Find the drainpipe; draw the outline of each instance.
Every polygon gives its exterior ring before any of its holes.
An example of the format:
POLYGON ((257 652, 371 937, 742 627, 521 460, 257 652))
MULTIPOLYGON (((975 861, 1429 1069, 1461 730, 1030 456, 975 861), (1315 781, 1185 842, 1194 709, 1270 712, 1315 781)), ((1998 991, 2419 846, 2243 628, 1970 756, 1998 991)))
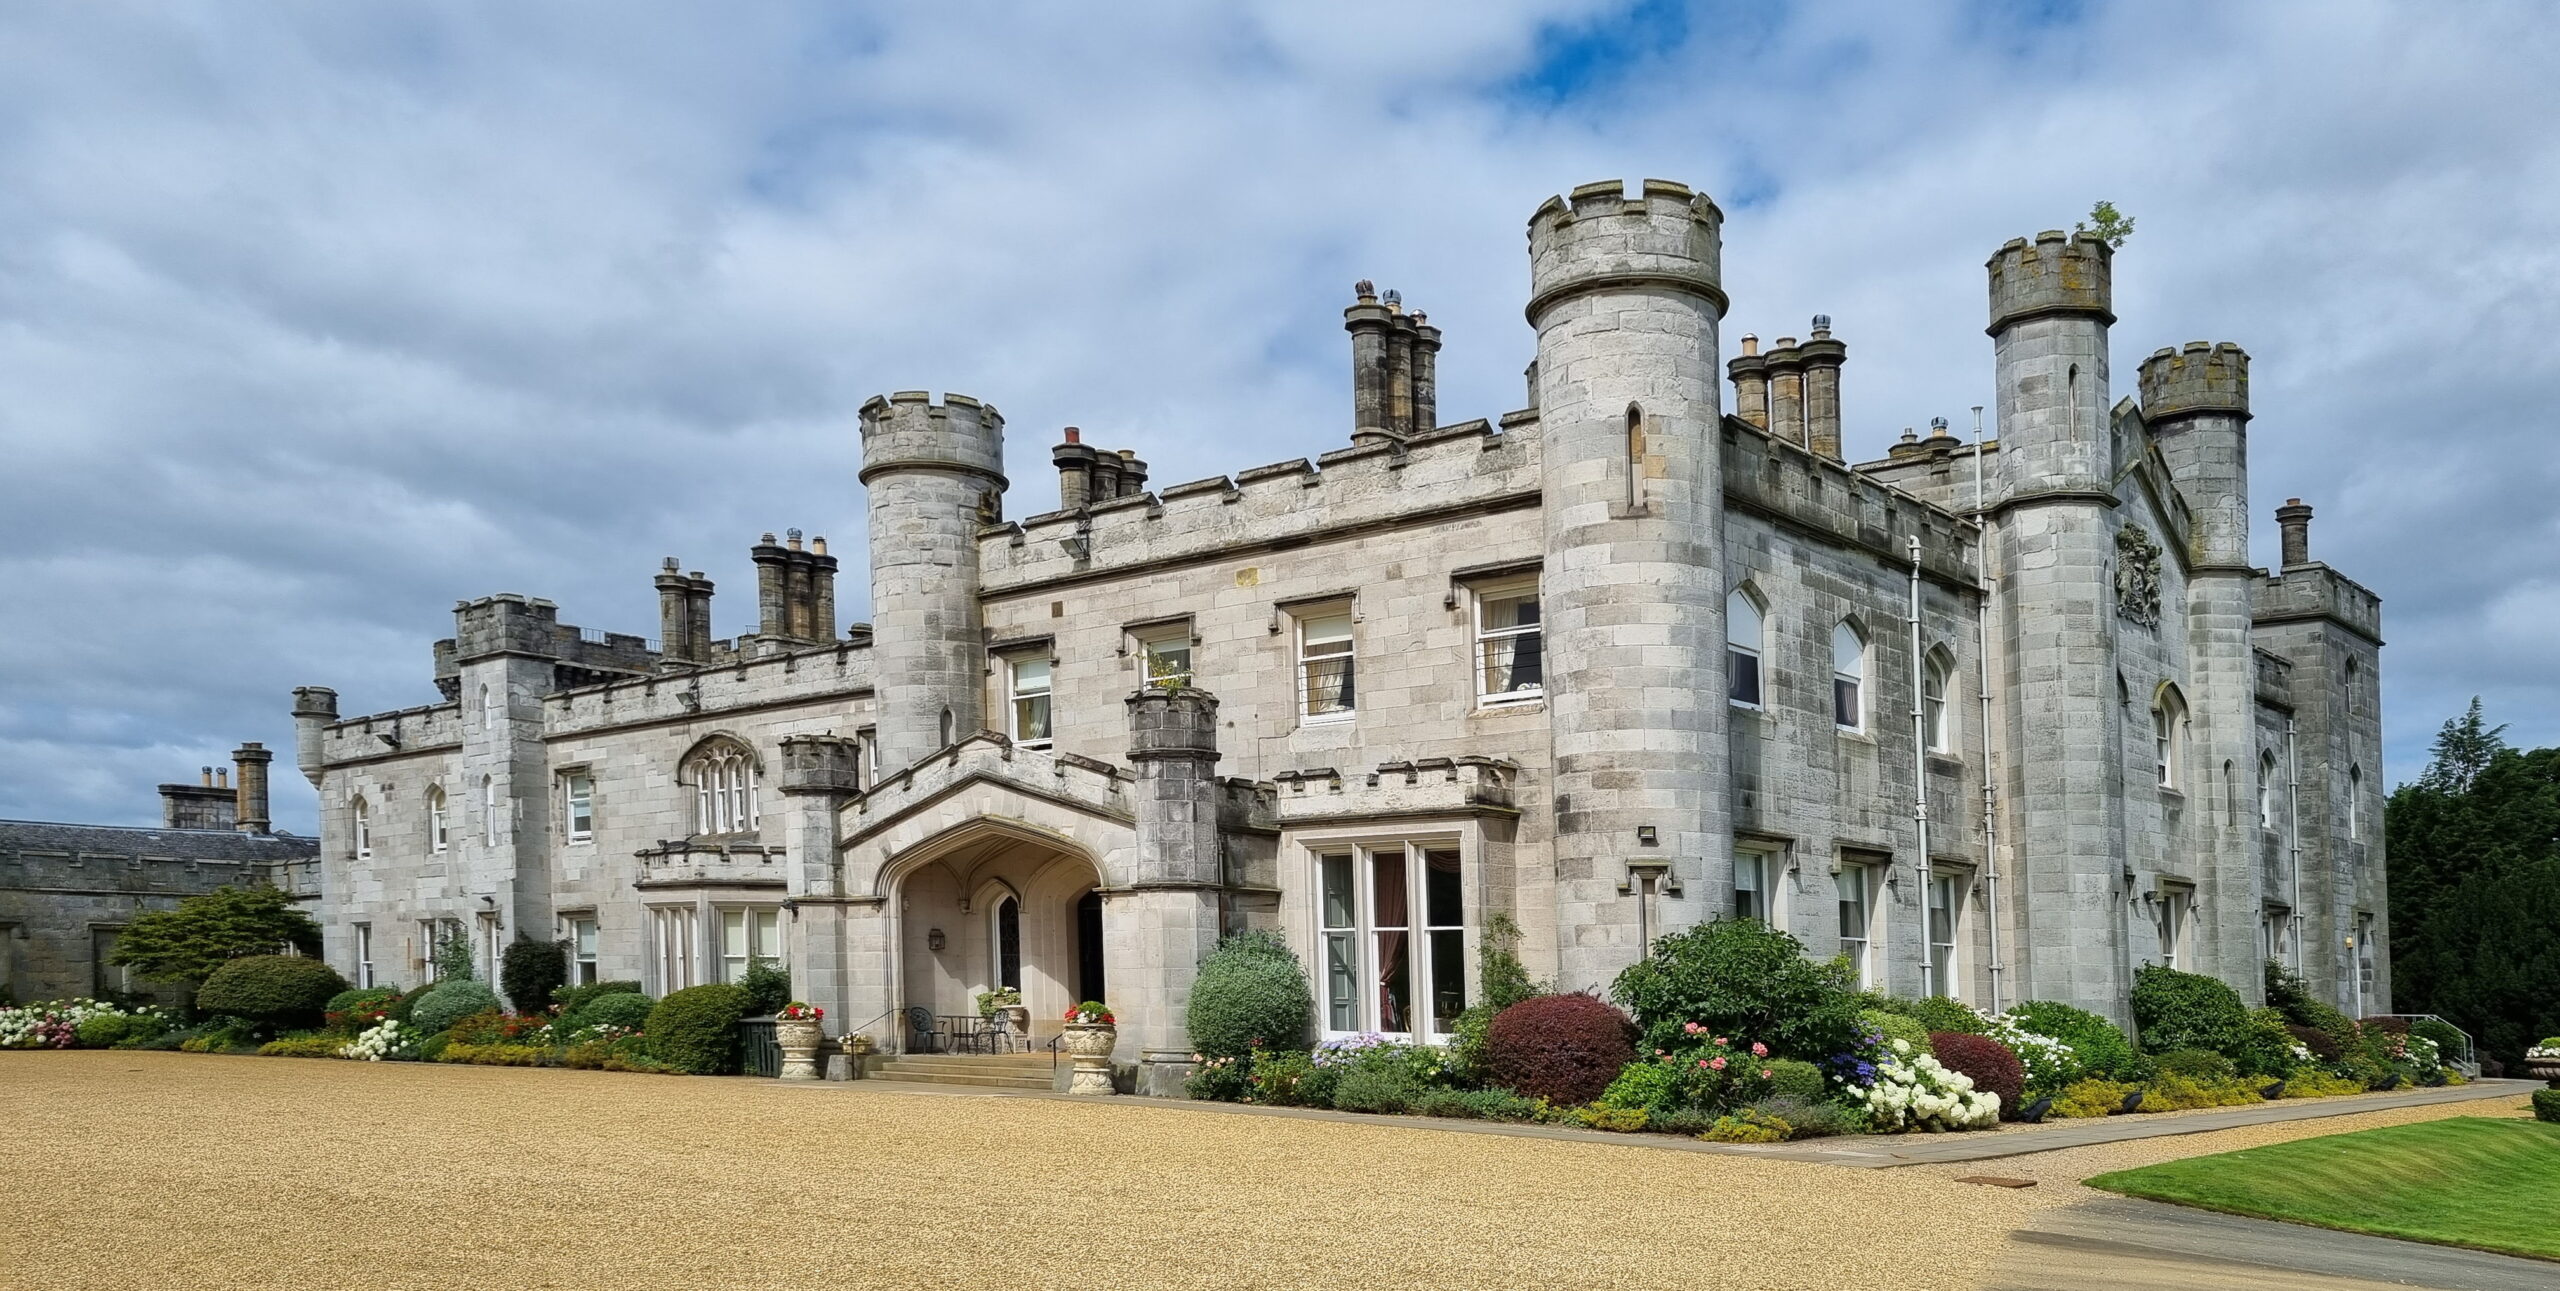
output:
POLYGON ((2289 921, 2292 925, 2292 968, 2297 977, 2303 972, 2304 911, 2301 902, 2301 854, 2298 752, 2294 719, 2288 716, 2285 733, 2287 764, 2289 921))
POLYGON ((1984 513, 1984 449, 1981 405, 1972 406, 1974 421, 1974 515, 1982 541, 1978 558, 1984 569, 1984 603, 1977 615, 1978 698, 1985 759, 1982 775, 1983 850, 1989 944, 1989 979, 1991 1012, 2002 1012, 2004 967, 2000 953, 2001 915, 1997 854, 1996 779, 1993 773, 1993 713, 1988 662, 1988 623, 1997 598, 1996 583, 1987 569, 1991 548, 1984 513))
POLYGON ((1913 806, 1916 846, 1917 901, 1921 934, 1919 941, 1921 989, 1924 996, 1930 992, 1932 961, 1932 932, 1929 905, 1933 868, 1930 851, 1926 759, 1927 750, 1925 660, 1922 653, 1921 605, 1921 543, 1915 533, 1907 538, 1910 561, 1908 626, 1910 643, 1914 786, 1913 806))

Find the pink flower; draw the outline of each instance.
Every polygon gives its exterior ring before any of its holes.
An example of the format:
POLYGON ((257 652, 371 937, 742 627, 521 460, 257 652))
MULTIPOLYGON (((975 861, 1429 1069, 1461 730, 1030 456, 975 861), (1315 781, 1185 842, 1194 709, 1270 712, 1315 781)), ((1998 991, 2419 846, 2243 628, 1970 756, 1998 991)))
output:
POLYGON ((1760 1042, 1754 1042, 1751 1047, 1752 1052, 1755 1057, 1766 1057, 1768 1054, 1768 1050, 1765 1044, 1760 1042))
POLYGON ((1694 1035, 1698 1033, 1702 1030, 1700 1025, 1694 1022, 1684 1023, 1684 1033, 1694 1035))
POLYGON ((1719 1047, 1724 1047, 1728 1045, 1728 1040, 1723 1037, 1714 1037, 1712 1043, 1719 1047))
POLYGON ((1726 1065, 1726 1060, 1722 1056, 1718 1056, 1709 1061, 1706 1065, 1716 1070, 1722 1070, 1726 1065))
POLYGON ((1763 1069, 1760 1073, 1761 1079, 1771 1079, 1774 1073, 1769 1069, 1763 1069))
MULTIPOLYGON (((1709 1065, 1708 1060, 1700 1059, 1697 1064, 1701 1069, 1706 1069, 1709 1065)), ((1718 1061, 1721 1062, 1720 1058, 1718 1061)))

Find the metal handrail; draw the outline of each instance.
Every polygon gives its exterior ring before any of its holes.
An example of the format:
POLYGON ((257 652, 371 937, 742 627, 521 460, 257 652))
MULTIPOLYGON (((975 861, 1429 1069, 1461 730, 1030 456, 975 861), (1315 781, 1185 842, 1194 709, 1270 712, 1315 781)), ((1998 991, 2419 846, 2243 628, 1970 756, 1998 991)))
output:
POLYGON ((2467 1067, 2476 1065, 2476 1046, 2469 1033, 2440 1016, 2431 1014, 2367 1014, 2365 1020, 2386 1018, 2411 1022, 2431 1020, 2441 1023, 2461 1036, 2463 1041, 2462 1051, 2456 1061, 2467 1067))

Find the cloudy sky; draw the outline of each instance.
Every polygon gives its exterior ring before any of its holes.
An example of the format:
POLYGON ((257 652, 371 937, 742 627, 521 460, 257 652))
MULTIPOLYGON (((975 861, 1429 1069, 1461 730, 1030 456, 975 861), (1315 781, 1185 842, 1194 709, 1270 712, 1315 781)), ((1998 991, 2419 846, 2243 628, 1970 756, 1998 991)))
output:
MULTIPOLYGON (((886 389, 960 390, 1008 415, 1017 513, 1046 506, 1046 449, 1061 424, 1140 451, 1164 484, 1339 446, 1350 422, 1341 308, 1355 277, 1398 287, 1447 331, 1440 408, 1449 421, 1516 407, 1525 360, 1523 220, 1547 194, 1596 178, 1672 177, 1712 193, 1726 209, 1727 345, 1829 312, 1851 350, 1843 397, 1852 458, 1876 456, 1903 428, 1990 402, 1981 263, 1994 247, 2114 200, 2139 222, 2117 265, 2117 393, 2150 349, 2191 339, 2237 340, 2253 353, 2256 558, 2274 561, 2273 505, 2296 494, 2318 506, 2314 551, 2385 597, 2391 780, 2415 774, 2436 724, 2477 693, 2519 742, 2560 743, 2560 444, 2559 27, 2541 4, 1719 5, 1523 0, 1435 4, 616 4, 11 5, 0 21, 0 817, 150 823, 153 790, 253 738, 290 750, 289 687, 332 684, 351 714, 431 701, 429 649, 458 599, 507 589, 555 599, 569 622, 656 634, 652 571, 670 553, 719 580, 718 633, 751 627, 754 535, 796 525, 861 551, 855 408, 886 389)), ((278 823, 310 830, 310 794, 279 764, 278 823)))

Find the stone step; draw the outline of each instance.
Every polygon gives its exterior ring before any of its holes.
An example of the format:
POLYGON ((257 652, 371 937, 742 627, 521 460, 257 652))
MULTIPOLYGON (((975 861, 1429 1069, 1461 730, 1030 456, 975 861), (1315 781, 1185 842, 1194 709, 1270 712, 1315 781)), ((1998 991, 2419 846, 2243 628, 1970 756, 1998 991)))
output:
POLYGON ((883 1081, 985 1088, 1047 1091, 1053 1088, 1053 1079, 1047 1074, 1001 1074, 997 1073, 924 1071, 883 1068, 875 1078, 883 1081))

